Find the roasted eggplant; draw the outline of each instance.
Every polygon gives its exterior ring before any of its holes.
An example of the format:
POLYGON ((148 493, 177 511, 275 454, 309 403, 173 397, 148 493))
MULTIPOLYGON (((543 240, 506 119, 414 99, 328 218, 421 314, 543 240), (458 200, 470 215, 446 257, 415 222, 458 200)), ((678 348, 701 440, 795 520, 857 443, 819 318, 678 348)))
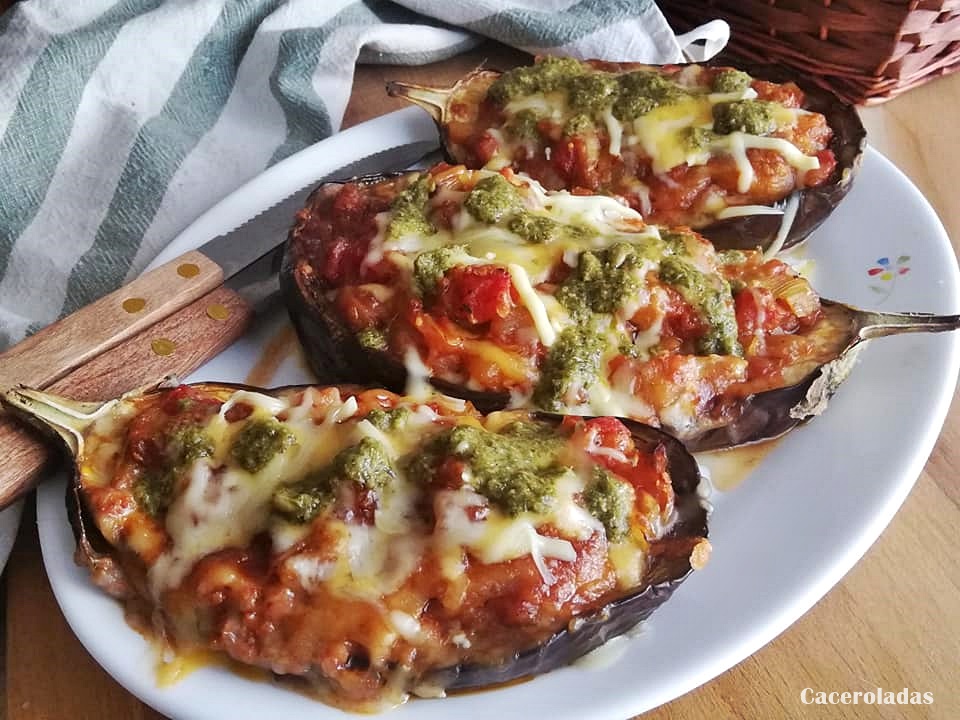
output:
POLYGON ((329 702, 355 710, 379 709, 403 700, 409 692, 434 695, 450 689, 479 687, 551 671, 643 621, 708 555, 706 512, 696 490, 700 479, 696 463, 678 442, 656 429, 609 418, 541 418, 523 410, 481 415, 465 402, 433 394, 413 399, 355 386, 288 388, 270 392, 231 384, 156 386, 103 404, 74 402, 22 387, 4 395, 5 407, 63 439, 77 468, 68 492, 79 562, 89 568, 95 583, 127 604, 128 615, 175 650, 214 649, 240 662, 304 680, 329 702))
POLYGON ((851 187, 865 144, 865 131, 854 107, 819 87, 791 77, 778 66, 757 66, 748 73, 731 68, 694 65, 655 66, 546 57, 531 65, 506 72, 477 69, 448 90, 391 82, 386 90, 426 109, 436 120, 449 161, 473 168, 499 169, 507 166, 532 176, 549 189, 596 192, 621 196, 652 224, 694 227, 721 249, 789 247, 802 241, 825 220, 851 187))
POLYGON ((694 450, 723 448, 776 437, 820 411, 853 364, 854 353, 864 339, 886 334, 956 329, 958 317, 872 313, 820 299, 807 282, 782 261, 765 259, 759 251, 717 251, 703 237, 685 227, 671 230, 646 225, 639 214, 608 197, 544 191, 536 182, 512 173, 439 166, 429 172, 319 188, 298 216, 288 243, 280 280, 291 316, 316 372, 327 381, 350 379, 403 388, 410 377, 429 380, 444 392, 464 397, 486 409, 529 404, 549 412, 628 417, 664 428, 694 450))

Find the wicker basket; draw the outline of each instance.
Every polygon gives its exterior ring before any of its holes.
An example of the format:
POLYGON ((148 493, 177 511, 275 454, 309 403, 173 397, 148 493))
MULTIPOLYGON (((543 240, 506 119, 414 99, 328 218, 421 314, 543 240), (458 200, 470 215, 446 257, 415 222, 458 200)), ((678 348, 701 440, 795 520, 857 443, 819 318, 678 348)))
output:
POLYGON ((884 101, 925 82, 960 68, 960 0, 661 0, 660 7, 678 32, 685 31, 710 19, 722 18, 731 25, 731 40, 725 53, 731 60, 783 63, 816 77, 840 96, 852 102, 871 104, 884 101))

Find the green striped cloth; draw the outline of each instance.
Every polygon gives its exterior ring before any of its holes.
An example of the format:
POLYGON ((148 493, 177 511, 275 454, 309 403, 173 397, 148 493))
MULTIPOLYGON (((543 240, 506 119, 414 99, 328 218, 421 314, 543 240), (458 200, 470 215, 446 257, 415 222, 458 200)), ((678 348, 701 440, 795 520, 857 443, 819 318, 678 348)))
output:
POLYGON ((346 106, 356 63, 421 64, 445 58, 474 46, 483 35, 534 52, 653 62, 679 62, 687 49, 704 59, 724 45, 727 28, 715 22, 681 38, 675 37, 652 0, 526 0, 362 1, 270 0, 30 0, 16 4, 0 18, 0 349, 109 291, 140 272, 161 249, 208 207, 273 163, 337 131, 346 106))

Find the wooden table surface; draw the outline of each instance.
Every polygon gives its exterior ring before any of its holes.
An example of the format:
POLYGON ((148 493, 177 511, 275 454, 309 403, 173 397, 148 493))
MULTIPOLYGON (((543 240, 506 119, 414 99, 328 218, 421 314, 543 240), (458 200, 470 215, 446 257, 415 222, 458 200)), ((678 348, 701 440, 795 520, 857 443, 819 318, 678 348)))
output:
MULTIPOLYGON (((954 403, 941 437, 918 483, 889 527, 857 566, 796 624, 750 658, 700 688, 644 716, 651 719, 714 720, 718 718, 959 718, 960 706, 960 554, 956 550, 960 520, 960 405, 954 403), (936 702, 927 706, 801 705, 799 695, 806 687, 828 691, 887 689, 932 692, 936 702)), ((10 720, 46 719, 113 720, 161 717, 122 689, 90 658, 68 628, 56 604, 42 566, 33 513, 29 506, 5 575, 5 692, 0 714, 10 720)), ((960 167, 960 128, 955 121, 960 105, 960 74, 920 88, 888 104, 863 111, 872 144, 886 154, 914 181, 933 204, 960 250, 960 194, 956 190, 956 169, 960 167)), ((524 61, 521 54, 488 44, 473 52, 436 65, 419 68, 364 67, 359 70, 345 125, 351 125, 401 106, 382 94, 383 79, 400 77, 444 84, 488 58, 492 66, 524 61)))

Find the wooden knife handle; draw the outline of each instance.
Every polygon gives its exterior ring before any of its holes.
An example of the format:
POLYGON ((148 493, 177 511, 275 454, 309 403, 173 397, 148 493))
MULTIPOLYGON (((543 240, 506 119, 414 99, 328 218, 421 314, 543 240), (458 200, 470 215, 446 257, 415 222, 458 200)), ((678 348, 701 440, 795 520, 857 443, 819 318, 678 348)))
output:
POLYGON ((92 358, 146 329, 214 289, 223 282, 221 267, 197 251, 190 251, 145 274, 128 284, 43 329, 0 355, 0 388, 8 388, 18 384, 43 389, 92 358))
MULTIPOLYGON (((148 330, 125 341, 79 367, 50 385, 45 389, 79 400, 106 400, 169 374, 186 375, 223 350, 243 333, 252 317, 252 310, 245 300, 228 288, 220 287, 154 325, 148 330)), ((5 507, 34 487, 40 478, 48 458, 55 455, 42 436, 5 414, 0 419, 0 508, 5 507)))

